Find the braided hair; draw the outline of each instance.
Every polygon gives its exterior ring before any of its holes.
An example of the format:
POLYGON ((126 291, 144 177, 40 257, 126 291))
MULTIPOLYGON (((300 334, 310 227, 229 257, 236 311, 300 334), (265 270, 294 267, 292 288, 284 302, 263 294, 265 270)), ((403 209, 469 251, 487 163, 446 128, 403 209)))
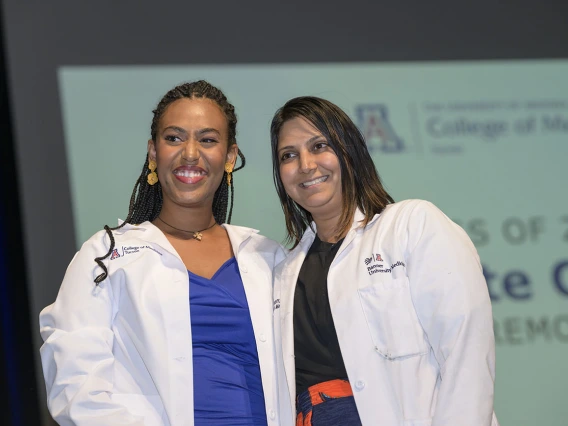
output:
MULTIPOLYGON (((93 259, 104 271, 93 280, 97 285, 108 277, 108 269, 102 261, 110 256, 115 246, 113 231, 121 228, 126 224, 137 224, 147 221, 153 221, 160 213, 163 202, 163 196, 160 181, 151 186, 147 180, 149 159, 147 154, 140 174, 134 186, 130 199, 128 214, 124 222, 118 226, 112 228, 105 224, 104 228, 110 240, 110 247, 106 255, 93 259)), ((200 80, 195 82, 185 83, 175 87, 165 94, 153 111, 153 119, 151 125, 151 138, 155 143, 160 119, 169 105, 177 100, 185 98, 206 98, 216 102, 226 116, 228 124, 228 143, 229 147, 236 143, 236 129, 237 119, 234 107, 227 99, 223 92, 206 81, 200 80)), ((232 215, 234 194, 234 176, 230 185, 227 184, 227 172, 224 172, 223 178, 215 193, 212 208, 216 223, 230 223, 232 215), (229 187, 231 192, 229 207, 229 187)), ((241 165, 233 170, 233 173, 243 168, 247 162, 239 148, 238 153, 241 160, 241 165)))

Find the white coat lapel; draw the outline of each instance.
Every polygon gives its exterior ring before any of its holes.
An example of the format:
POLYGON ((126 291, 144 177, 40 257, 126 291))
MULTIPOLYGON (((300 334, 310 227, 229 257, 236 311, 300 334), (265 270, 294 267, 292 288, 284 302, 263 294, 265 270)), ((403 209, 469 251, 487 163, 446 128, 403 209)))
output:
MULTIPOLYGON (((141 233, 139 238, 162 254, 161 260, 166 268, 163 276, 153 278, 159 303, 160 311, 154 315, 147 315, 158 319, 147 325, 146 329, 152 330, 152 335, 148 337, 154 340, 151 347, 155 349, 146 361, 149 370, 161 395, 171 426, 193 426, 193 378, 192 345, 189 302, 189 277, 182 260, 163 233, 148 221, 140 225, 127 225, 123 228, 139 229, 141 233)), ((152 301, 146 301, 149 305, 152 301)))
MULTIPOLYGON (((350 248, 350 244, 355 238, 358 233, 362 233, 364 229, 361 225, 361 221, 364 220, 365 216, 359 209, 356 209, 350 229, 346 235, 343 242, 336 255, 332 264, 333 265, 343 256, 345 255, 350 248)), ((369 226, 373 223, 378 219, 379 215, 377 213, 366 226, 369 226)))
POLYGON ((172 274, 171 280, 158 291, 164 325, 163 332, 166 337, 166 351, 160 352, 167 355, 162 361, 168 366, 169 388, 170 394, 168 398, 163 401, 172 426, 188 426, 193 424, 193 378, 192 341, 189 302, 189 279, 187 274, 176 270, 172 274))
POLYGON ((277 401, 276 390, 276 377, 274 343, 274 336, 272 324, 272 313, 273 291, 272 272, 275 254, 269 253, 267 258, 262 256, 262 249, 258 246, 262 239, 251 237, 259 231, 248 228, 224 225, 229 235, 235 256, 237 260, 249 309, 249 313, 255 338, 267 412, 270 419, 276 416, 277 401))
POLYGON ((239 253, 241 249, 241 245, 247 242, 251 235, 255 234, 259 232, 258 230, 246 227, 237 226, 233 225, 224 224, 220 226, 222 226, 227 232, 232 246, 233 252, 238 262, 239 258, 239 253))
POLYGON ((237 260, 240 273, 243 284, 253 326, 254 335, 257 340, 260 338, 266 340, 266 335, 270 330, 259 329, 259 328, 271 323, 272 309, 271 303, 272 297, 272 288, 271 271, 271 265, 266 265, 266 269, 261 267, 263 260, 260 255, 256 253, 255 247, 248 248, 247 245, 254 243, 249 239, 253 234, 258 233, 258 230, 244 227, 228 225, 224 224, 223 227, 227 230, 232 246, 234 255, 237 260))
MULTIPOLYGON (((293 316, 295 289, 300 270, 307 254, 315 238, 316 226, 312 222, 312 228, 307 228, 299 245, 289 253, 287 258, 282 266, 281 273, 276 277, 276 284, 280 290, 281 304, 282 310, 280 314, 282 347, 282 352, 287 382, 291 400, 293 405, 295 398, 295 376, 294 343, 293 316)), ((361 232, 360 221, 364 218, 364 214, 357 209, 355 213, 353 222, 350 230, 346 236, 336 256, 336 259, 340 257, 341 253, 349 249, 351 243, 356 236, 357 232, 361 232)), ((372 221, 376 220, 377 216, 372 221)))
POLYGON ((309 249, 315 238, 315 233, 308 228, 298 246, 290 252, 277 279, 280 290, 281 302, 281 312, 280 312, 282 348, 285 371, 288 387, 290 394, 290 400, 294 405, 295 397, 295 373, 293 315, 295 289, 300 270, 309 249))

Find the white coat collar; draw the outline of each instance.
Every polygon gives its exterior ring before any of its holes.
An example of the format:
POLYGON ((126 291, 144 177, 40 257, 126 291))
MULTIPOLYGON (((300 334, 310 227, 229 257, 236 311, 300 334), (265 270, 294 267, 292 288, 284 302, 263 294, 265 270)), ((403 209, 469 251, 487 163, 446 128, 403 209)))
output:
MULTIPOLYGON (((150 222, 148 221, 135 225, 127 223, 123 227, 113 231, 119 235, 132 230, 141 232, 139 238, 149 242, 152 242, 158 244, 171 253, 177 255, 177 253, 164 234, 161 230, 150 222)), ((235 256, 238 261, 238 254, 241 247, 252 235, 259 233, 258 230, 251 228, 226 224, 220 225, 227 231, 235 256)), ((123 220, 119 220, 119 225, 123 224, 123 220)))
MULTIPOLYGON (((366 226, 362 228, 361 223, 365 218, 364 213, 358 208, 356 208, 350 230, 348 232, 342 245, 344 247, 348 245, 357 233, 362 232, 367 227, 373 224, 381 214, 376 214, 366 226)), ((310 227, 307 228, 304 233, 300 242, 290 253, 289 259, 291 260, 296 257, 300 253, 307 253, 315 238, 317 227, 315 222, 312 222, 310 227)))
POLYGON ((238 261, 238 254, 240 250, 242 245, 244 245, 253 234, 257 234, 259 231, 255 229, 251 228, 233 225, 225 224, 220 225, 226 229, 231 243, 236 260, 238 261))
MULTIPOLYGON (((135 237, 147 242, 157 244, 181 260, 177 252, 161 230, 150 222, 146 221, 140 224, 131 224, 127 223, 119 229, 112 231, 118 235, 122 235, 129 231, 136 231, 141 233, 135 237)), ((119 226, 125 222, 119 219, 119 226)))

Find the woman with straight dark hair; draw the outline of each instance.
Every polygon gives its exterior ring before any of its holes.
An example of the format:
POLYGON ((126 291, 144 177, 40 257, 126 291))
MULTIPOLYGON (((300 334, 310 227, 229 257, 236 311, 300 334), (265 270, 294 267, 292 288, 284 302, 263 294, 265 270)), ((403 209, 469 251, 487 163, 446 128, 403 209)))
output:
POLYGON ((133 191, 126 220, 113 229, 107 226, 85 242, 68 267, 56 301, 40 313, 41 334, 44 341, 41 352, 50 413, 61 425, 94 426, 183 426, 206 425, 255 426, 278 425, 276 374, 272 318, 272 269, 285 254, 279 244, 261 236, 253 229, 230 225, 237 157, 245 160, 236 143, 237 118, 233 106, 219 89, 204 81, 181 84, 166 93, 154 111, 144 164, 133 191))
POLYGON ((316 97, 299 97, 289 101, 275 113, 271 127, 271 135, 274 181, 285 215, 288 240, 294 246, 285 260, 275 268, 275 330, 279 361, 279 398, 283 423, 301 426, 365 425, 446 426, 498 426, 493 410, 494 382, 494 340, 490 299, 477 252, 467 234, 431 203, 420 200, 408 200, 396 203, 384 189, 363 137, 349 117, 333 103, 316 97))

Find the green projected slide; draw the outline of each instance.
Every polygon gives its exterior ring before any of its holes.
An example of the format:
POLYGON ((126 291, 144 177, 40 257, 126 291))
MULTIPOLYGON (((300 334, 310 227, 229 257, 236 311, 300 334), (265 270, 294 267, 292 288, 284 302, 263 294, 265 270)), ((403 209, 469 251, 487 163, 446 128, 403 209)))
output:
POLYGON ((220 87, 235 106, 238 117, 237 142, 247 158, 247 167, 235 174, 236 194, 233 223, 252 227, 279 241, 284 237, 283 217, 272 181, 269 126, 274 111, 288 99, 302 95, 316 95, 334 101, 348 113, 365 134, 371 152, 388 190, 396 200, 419 198, 431 200, 466 230, 479 250, 493 303, 497 351, 496 411, 502 425, 527 426, 560 426, 568 423, 568 222, 568 61, 490 62, 264 65, 169 66, 141 67, 64 67, 58 72, 78 246, 105 224, 113 225, 126 216, 130 194, 145 157, 152 111, 163 94, 177 84, 203 78, 220 87))

